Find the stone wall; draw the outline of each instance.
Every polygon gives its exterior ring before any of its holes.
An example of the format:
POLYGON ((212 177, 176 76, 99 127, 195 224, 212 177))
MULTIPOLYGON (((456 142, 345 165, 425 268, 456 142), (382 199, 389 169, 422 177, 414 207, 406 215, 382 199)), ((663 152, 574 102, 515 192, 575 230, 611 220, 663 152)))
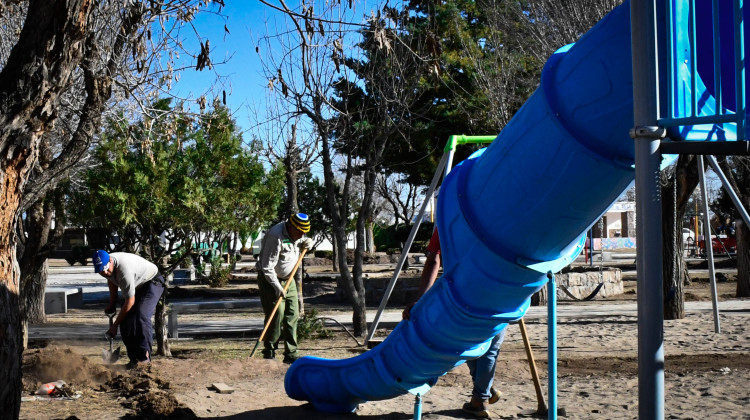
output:
MULTIPOLYGON (((562 301, 574 301, 562 290, 561 285, 565 286, 571 294, 578 299, 582 299, 590 295, 601 282, 605 283, 594 298, 599 298, 617 295, 624 292, 620 269, 614 268, 603 268, 600 276, 598 268, 594 271, 572 272, 561 274, 555 276, 558 285, 557 290, 557 300, 562 301)), ((409 270, 399 276, 389 299, 389 303, 398 304, 407 304, 416 300, 419 286, 419 270, 409 270)), ((391 272, 364 274, 364 279, 366 291, 366 301, 371 303, 380 302, 392 276, 391 272)), ((547 288, 546 286, 532 297, 532 305, 546 305, 547 299, 547 288)))
MULTIPOLYGON (((389 299, 389 303, 404 305, 416 301, 419 288, 419 273, 409 269, 409 271, 400 275, 396 283, 389 299)), ((392 273, 377 273, 373 274, 365 273, 364 278, 366 293, 366 301, 370 303, 380 302, 392 277, 392 273)))
MULTIPOLYGON (((599 269, 581 272, 569 272, 555 275, 555 279, 557 283, 557 300, 562 301, 572 301, 574 300, 565 293, 561 286, 564 286, 574 296, 578 299, 583 299, 588 296, 598 287, 600 283, 604 283, 604 285, 597 294, 594 299, 622 294, 624 290, 620 268, 603 268, 600 275, 599 269)), ((547 285, 538 292, 532 296, 532 305, 546 305, 547 301, 547 285)))

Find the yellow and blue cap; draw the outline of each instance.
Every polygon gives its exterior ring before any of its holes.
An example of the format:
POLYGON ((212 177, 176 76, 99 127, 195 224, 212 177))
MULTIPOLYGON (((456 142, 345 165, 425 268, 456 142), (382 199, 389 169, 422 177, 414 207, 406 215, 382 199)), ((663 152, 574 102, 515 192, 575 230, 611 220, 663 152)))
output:
POLYGON ((308 233, 310 230, 310 223, 309 216, 304 213, 297 213, 290 216, 289 221, 292 226, 303 233, 308 233))

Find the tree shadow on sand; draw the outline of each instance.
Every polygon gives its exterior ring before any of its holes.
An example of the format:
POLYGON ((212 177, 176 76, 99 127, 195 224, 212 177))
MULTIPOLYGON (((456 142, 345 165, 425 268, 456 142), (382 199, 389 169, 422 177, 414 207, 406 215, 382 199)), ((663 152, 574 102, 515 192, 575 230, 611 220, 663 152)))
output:
MULTIPOLYGON (((273 407, 262 409, 249 411, 230 416, 222 417, 212 417, 212 419, 235 420, 243 420, 247 419, 260 420, 282 419, 329 420, 363 419, 376 420, 405 420, 414 418, 413 413, 396 412, 387 414, 365 415, 354 413, 337 413, 337 414, 322 412, 315 410, 311 404, 305 404, 300 406, 286 407, 273 407)), ((458 409, 450 409, 427 412, 423 412, 421 417, 427 420, 437 417, 443 418, 472 419, 477 418, 458 409)), ((493 418, 500 419, 513 419, 517 418, 514 414, 508 417, 498 416, 496 412, 493 418)))
POLYGON ((371 415, 359 415, 355 413, 330 413, 318 411, 310 404, 305 404, 300 406, 271 407, 263 409, 253 410, 229 416, 221 417, 211 417, 212 419, 235 420, 243 420, 247 419, 260 420, 275 420, 279 419, 292 420, 296 419, 313 420, 362 419, 368 419, 405 420, 414 418, 412 414, 398 413, 371 415))

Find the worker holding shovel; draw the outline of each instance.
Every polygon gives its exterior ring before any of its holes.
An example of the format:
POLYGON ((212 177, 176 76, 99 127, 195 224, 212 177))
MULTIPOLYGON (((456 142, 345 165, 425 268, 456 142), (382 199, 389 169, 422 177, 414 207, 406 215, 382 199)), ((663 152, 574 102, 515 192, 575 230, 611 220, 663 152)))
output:
POLYGON ((105 314, 111 314, 115 312, 118 295, 118 289, 122 291, 123 299, 121 309, 107 331, 107 335, 112 338, 116 336, 119 327, 130 361, 128 368, 136 367, 139 363, 148 363, 151 359, 153 338, 152 319, 157 304, 165 289, 165 282, 163 276, 159 274, 157 266, 138 255, 120 252, 110 254, 102 250, 97 250, 93 256, 93 260, 95 272, 106 278, 108 283, 110 297, 108 305, 105 310, 105 314))
POLYGON ((312 239, 302 237, 310 231, 309 216, 303 213, 292 214, 287 221, 276 224, 266 232, 261 244, 261 249, 256 266, 258 273, 258 283, 262 307, 264 311, 267 330, 262 338, 264 347, 262 351, 264 359, 274 359, 279 340, 283 338, 285 345, 283 363, 291 363, 299 358, 297 343, 297 325, 299 317, 297 282, 291 281, 286 292, 281 284, 293 275, 301 275, 301 271, 293 272, 300 258, 302 250, 312 248, 312 239), (274 309, 280 298, 281 302, 275 314, 274 309))
MULTIPOLYGON (((496 361, 500 347, 504 339, 507 327, 506 323, 497 333, 492 340, 488 349, 483 355, 478 358, 467 361, 473 383, 472 397, 470 401, 464 404, 462 408, 463 411, 480 418, 487 418, 491 417, 487 404, 493 404, 499 400, 501 393, 492 387, 495 373, 496 361)), ((437 228, 435 228, 427 248, 428 254, 420 279, 418 299, 432 286, 437 278, 441 262, 440 243, 437 228)), ((406 307, 402 314, 403 319, 408 320, 412 317, 410 311, 416 301, 406 307)))

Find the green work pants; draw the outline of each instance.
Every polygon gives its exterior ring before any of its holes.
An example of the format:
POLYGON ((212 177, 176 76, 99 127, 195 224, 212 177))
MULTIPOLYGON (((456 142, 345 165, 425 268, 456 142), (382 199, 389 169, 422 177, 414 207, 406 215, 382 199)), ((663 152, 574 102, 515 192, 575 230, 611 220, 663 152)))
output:
MULTIPOLYGON (((263 352, 264 356, 275 356, 275 351, 278 347, 279 339, 283 339, 285 344, 284 355, 294 358, 298 357, 297 328, 299 317, 298 293, 296 283, 293 279, 286 293, 285 297, 282 301, 263 339, 264 348, 263 352)), ((264 322, 267 323, 270 315, 278 299, 274 288, 267 282, 263 273, 258 273, 258 281, 261 303, 265 316, 264 322)), ((282 287, 285 285, 286 279, 281 280, 282 287)))

